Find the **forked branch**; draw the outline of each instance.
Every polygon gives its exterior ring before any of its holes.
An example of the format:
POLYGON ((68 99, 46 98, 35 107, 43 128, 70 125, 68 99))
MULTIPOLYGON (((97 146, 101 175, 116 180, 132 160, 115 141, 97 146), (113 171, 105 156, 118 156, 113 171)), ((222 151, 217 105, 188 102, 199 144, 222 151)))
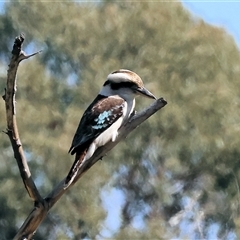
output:
POLYGON ((23 148, 21 143, 17 126, 15 106, 16 82, 16 76, 19 63, 23 60, 32 57, 40 52, 37 52, 27 56, 22 50, 22 45, 25 37, 21 35, 15 39, 15 40, 12 52, 12 57, 9 66, 7 78, 7 84, 3 98, 5 101, 7 120, 7 130, 6 132, 9 137, 14 152, 14 156, 17 162, 22 179, 30 197, 34 202, 34 207, 14 238, 16 240, 31 239, 33 235, 43 220, 46 216, 48 212, 66 191, 70 187, 75 184, 86 171, 90 168, 109 151, 117 145, 121 140, 125 139, 127 135, 148 118, 166 105, 168 103, 162 98, 160 98, 147 108, 131 118, 127 124, 120 129, 118 137, 116 141, 107 143, 106 145, 98 149, 90 159, 83 164, 85 164, 81 171, 78 174, 75 180, 66 188, 65 184, 65 178, 50 192, 46 198, 43 198, 40 194, 31 176, 31 173, 24 155, 23 148))

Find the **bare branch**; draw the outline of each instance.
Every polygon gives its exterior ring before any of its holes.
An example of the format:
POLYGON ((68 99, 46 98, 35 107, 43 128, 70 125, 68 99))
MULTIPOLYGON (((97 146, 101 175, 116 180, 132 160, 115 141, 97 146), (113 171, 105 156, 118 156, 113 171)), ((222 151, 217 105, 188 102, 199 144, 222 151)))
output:
POLYGON ((27 54, 23 51, 22 50, 19 56, 19 60, 18 58, 19 62, 23 60, 27 59, 36 55, 42 52, 42 50, 41 50, 39 51, 38 51, 29 55, 25 55, 27 54))
POLYGON ((129 121, 129 122, 120 129, 118 137, 115 142, 110 142, 97 150, 91 158, 86 161, 74 181, 70 185, 66 187, 65 182, 65 178, 51 191, 45 199, 42 198, 36 187, 31 175, 26 159, 24 155, 23 148, 21 143, 17 126, 15 104, 16 82, 16 75, 19 63, 23 60, 27 59, 41 52, 41 51, 28 55, 25 54, 22 50, 22 46, 24 39, 24 35, 22 34, 16 38, 14 44, 12 52, 12 58, 9 65, 7 80, 7 84, 3 98, 5 100, 7 120, 7 129, 6 133, 10 139, 14 153, 14 156, 17 162, 22 179, 29 195, 34 202, 34 207, 14 238, 16 240, 31 239, 38 227, 46 216, 48 212, 67 190, 67 189, 75 184, 85 172, 89 169, 100 159, 104 156, 122 140, 126 138, 129 133, 148 118, 166 105, 168 103, 162 98, 160 98, 147 108, 134 116, 129 121))
POLYGON ((14 238, 14 240, 32 239, 33 236, 39 226, 46 216, 48 212, 49 209, 47 205, 46 206, 46 201, 44 201, 40 204, 36 205, 27 218, 24 223, 19 230, 17 234, 14 238))
POLYGON ((135 115, 131 118, 130 119, 127 124, 126 124, 119 130, 119 134, 118 137, 115 142, 110 142, 103 147, 99 148, 89 160, 85 163, 86 167, 83 167, 82 171, 78 173, 76 180, 76 181, 73 181, 74 183, 79 179, 84 172, 85 172, 100 159, 105 156, 107 152, 111 150, 114 147, 121 141, 127 137, 127 135, 152 115, 165 106, 168 103, 162 98, 160 98, 157 100, 152 104, 148 107, 143 110, 139 113, 135 115))
POLYGON ((131 132, 148 118, 166 105, 168 103, 162 98, 160 98, 148 107, 139 113, 135 115, 119 130, 119 134, 118 137, 115 142, 110 142, 106 144, 102 147, 97 149, 93 156, 84 163, 83 162, 83 167, 82 167, 80 172, 78 172, 77 176, 74 180, 71 185, 66 187, 65 183, 65 179, 64 179, 59 183, 57 187, 54 188, 52 192, 48 195, 46 199, 48 200, 49 207, 52 207, 56 202, 64 193, 68 188, 76 183, 85 172, 89 169, 99 160, 104 156, 121 141, 126 138, 129 133, 131 132))
MULTIPOLYGON (((91 168, 96 162, 104 156, 122 140, 126 138, 126 136, 142 123, 148 118, 166 105, 167 103, 162 97, 148 107, 139 113, 133 116, 127 124, 120 129, 117 140, 114 142, 110 142, 105 145, 97 150, 94 154, 89 160, 85 162, 81 172, 79 172, 75 180, 66 188, 65 182, 65 178, 52 190, 44 200, 46 205, 47 209, 43 209, 44 212, 49 211, 67 190, 69 188, 75 184, 87 170, 91 168)), ((40 224, 43 219, 41 218, 46 216, 38 209, 34 208, 28 217, 21 229, 22 233, 17 236, 23 236, 23 233, 25 233, 28 226, 34 226, 30 229, 35 232, 37 227, 36 221, 40 224)), ((14 239, 20 239, 19 237, 14 239)))
POLYGON ((16 82, 16 75, 19 63, 23 60, 22 55, 22 50, 21 50, 24 39, 24 35, 22 34, 16 38, 14 44, 12 52, 12 57, 9 66, 7 77, 7 83, 4 97, 6 110, 7 120, 7 134, 11 142, 14 153, 14 156, 17 162, 21 176, 30 198, 34 201, 42 202, 43 200, 38 191, 33 180, 32 179, 30 171, 25 157, 20 139, 17 125, 16 114, 15 104, 16 82))

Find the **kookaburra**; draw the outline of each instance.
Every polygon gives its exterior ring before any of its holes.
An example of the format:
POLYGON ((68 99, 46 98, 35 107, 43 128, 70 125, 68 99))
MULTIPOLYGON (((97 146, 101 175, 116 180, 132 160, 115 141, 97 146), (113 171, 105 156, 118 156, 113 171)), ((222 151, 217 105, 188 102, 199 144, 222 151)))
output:
POLYGON ((76 154, 74 162, 65 180, 65 184, 68 185, 73 181, 83 163, 93 155, 96 149, 110 141, 115 141, 118 135, 118 131, 128 120, 134 110, 135 104, 135 97, 139 95, 154 99, 156 99, 154 95, 145 88, 141 79, 137 74, 129 70, 122 69, 109 74, 98 95, 85 111, 81 119, 73 140, 69 151, 72 155, 76 154))

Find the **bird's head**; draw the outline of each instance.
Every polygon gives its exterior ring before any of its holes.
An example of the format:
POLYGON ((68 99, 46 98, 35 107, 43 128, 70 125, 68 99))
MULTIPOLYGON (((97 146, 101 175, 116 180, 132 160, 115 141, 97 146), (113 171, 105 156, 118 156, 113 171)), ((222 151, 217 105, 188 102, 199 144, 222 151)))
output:
POLYGON ((108 96, 116 94, 125 99, 129 98, 133 98, 136 96, 134 95, 139 95, 154 99, 156 99, 156 97, 149 91, 145 88, 141 78, 135 73, 129 70, 124 69, 120 69, 120 70, 112 72, 112 73, 108 75, 106 82, 105 82, 101 91, 100 94, 108 96))

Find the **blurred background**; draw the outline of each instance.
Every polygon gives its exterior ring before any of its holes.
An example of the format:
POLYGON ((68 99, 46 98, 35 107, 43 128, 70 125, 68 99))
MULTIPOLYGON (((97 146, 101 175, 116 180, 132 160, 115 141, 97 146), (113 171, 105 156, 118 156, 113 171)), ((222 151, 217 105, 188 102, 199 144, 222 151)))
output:
MULTIPOLYGON (((186 2, 123 2, 105 1, 89 2, 67 1, 9 1, 0 3, 0 88, 3 96, 6 82, 7 68, 11 55, 11 51, 15 37, 22 32, 27 36, 23 47, 27 53, 43 50, 41 54, 21 63, 18 71, 17 116, 20 135, 33 177, 42 195, 46 196, 58 182, 65 178, 74 158, 67 153, 80 118, 83 112, 98 92, 109 73, 120 68, 126 68, 134 71, 140 75, 148 89, 158 97, 163 97, 168 101, 168 105, 145 122, 124 141, 117 145, 105 158, 90 169, 73 188, 68 191, 51 210, 34 237, 35 240, 48 239, 52 240, 85 239, 240 239, 240 191, 239 187, 240 175, 240 117, 239 113, 240 101, 240 60, 239 43, 235 42, 231 29, 227 33, 222 23, 218 26, 208 24, 199 17, 195 4, 186 2)), ((11 240, 31 210, 33 205, 23 185, 8 137, 3 132, 0 136, 0 225, 1 239, 11 240)), ((3 100, 0 106, 0 130, 6 130, 5 106, 3 100)), ((151 100, 138 98, 136 110, 139 111, 150 104, 151 100)), ((213 12, 218 12, 217 6, 211 8, 213 12)))

